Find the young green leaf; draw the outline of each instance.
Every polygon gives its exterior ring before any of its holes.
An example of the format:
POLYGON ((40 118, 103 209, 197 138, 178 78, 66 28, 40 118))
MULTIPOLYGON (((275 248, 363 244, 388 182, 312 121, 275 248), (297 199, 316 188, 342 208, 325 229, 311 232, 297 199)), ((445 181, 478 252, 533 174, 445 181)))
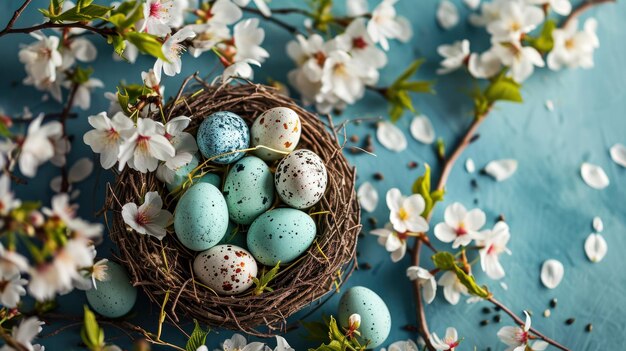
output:
POLYGON ((524 40, 527 44, 533 47, 542 53, 548 53, 554 48, 553 32, 557 27, 557 22, 553 19, 549 19, 544 22, 542 29, 540 33, 537 37, 525 36, 524 40))
POLYGON ((49 18, 55 22, 62 22, 66 21, 73 22, 78 22, 89 21, 97 19, 103 19, 106 14, 111 10, 111 7, 102 6, 100 5, 93 4, 79 9, 77 5, 56 16, 49 18))
POLYGON ((513 79, 502 74, 501 74, 490 83, 487 87, 484 94, 485 98, 491 103, 502 100, 503 101, 522 102, 523 100, 521 94, 521 85, 513 80, 513 79))
POLYGON ((104 345, 104 331, 100 327, 97 322, 95 315, 87 306, 84 306, 84 319, 83 326, 81 330, 81 336, 82 340, 85 344, 90 350, 101 350, 104 345))
POLYGON ((431 258, 436 268, 446 271, 453 270, 456 265, 455 258, 450 252, 440 251, 433 255, 431 258))
POLYGON ((130 42, 136 46, 141 52, 145 53, 157 58, 167 61, 167 59, 164 54, 162 50, 162 44, 156 37, 152 35, 147 33, 137 32, 132 31, 125 34, 125 38, 130 42))
POLYGON ((262 294, 266 291, 273 291, 273 289, 268 286, 270 282, 274 279, 280 267, 280 262, 278 262, 275 267, 273 267, 270 271, 262 273, 261 279, 253 278, 253 280, 256 286, 253 292, 253 294, 258 296, 262 294))
POLYGON ((483 298, 489 298, 491 295, 486 286, 479 286, 476 282, 473 276, 469 275, 462 269, 456 265, 454 265, 453 268, 459 280, 467 289, 469 294, 483 298))
POLYGON ((396 80, 392 85, 399 85, 403 83, 403 82, 407 80, 418 71, 421 66, 425 61, 425 59, 421 58, 422 59, 417 59, 412 62, 408 67, 396 80))
POLYGON ((93 72, 93 69, 89 67, 90 68, 85 68, 78 66, 77 66, 75 70, 68 77, 71 82, 78 84, 83 84, 87 82, 93 72))
POLYGON ((185 347, 186 351, 195 351, 204 344, 205 346, 207 336, 211 330, 204 330, 200 325, 198 321, 194 319, 194 325, 195 323, 194 329, 187 342, 185 347))

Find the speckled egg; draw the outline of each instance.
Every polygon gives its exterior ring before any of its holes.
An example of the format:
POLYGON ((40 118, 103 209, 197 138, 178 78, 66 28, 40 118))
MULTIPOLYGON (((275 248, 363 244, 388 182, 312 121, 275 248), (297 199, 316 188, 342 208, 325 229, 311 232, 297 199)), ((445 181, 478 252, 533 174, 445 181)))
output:
POLYGON ((340 299, 338 317, 340 326, 347 328, 349 324, 348 320, 351 315, 355 313, 361 315, 361 324, 359 330, 361 334, 358 341, 363 344, 369 339, 368 349, 373 349, 378 347, 384 343, 390 333, 391 327, 391 318, 389 310, 386 304, 376 293, 369 289, 361 286, 349 288, 340 299))
POLYGON ((276 170, 275 177, 275 187, 282 201, 292 207, 300 209, 308 208, 316 204, 324 194, 327 183, 327 171, 323 162, 319 156, 310 150, 303 149, 294 151, 281 160, 276 170))
POLYGON ((189 188, 182 196, 177 204, 174 216, 174 226, 177 237, 184 246, 195 251, 203 251, 216 245, 224 236, 227 230, 228 224, 228 211, 225 199, 222 194, 215 186, 208 183, 198 183, 189 188))
POLYGON ((278 208, 269 211, 259 216, 251 225, 248 230, 247 237, 248 248, 256 259, 261 263, 268 266, 275 266, 279 261, 283 264, 289 263, 298 257, 310 247, 314 240, 316 235, 316 226, 314 221, 307 213, 291 208, 278 208))
POLYGON ((273 175, 265 162, 260 158, 253 156, 248 156, 243 158, 233 165, 226 177, 223 192, 228 208, 230 219, 235 223, 248 225, 259 215, 267 210, 272 206, 274 199, 274 186, 273 175))
POLYGON ((219 244, 228 244, 238 246, 247 250, 248 250, 247 245, 246 232, 245 232, 231 222, 229 224, 226 235, 220 240, 219 244))
POLYGON ((110 261, 106 263, 107 268, 108 280, 97 282, 97 289, 93 289, 86 291, 86 297, 88 302, 92 309, 101 315, 110 318, 117 318, 127 314, 133 307, 136 301, 137 295, 137 289, 131 284, 130 279, 124 267, 114 262, 110 261))
MULTIPOLYGON (((256 118, 250 129, 251 137, 251 145, 254 147, 259 145, 263 145, 279 151, 291 152, 295 149, 299 141, 301 133, 301 127, 300 120, 296 112, 289 108, 283 107, 276 107, 266 111, 256 118)), ((285 155, 265 148, 259 148, 252 153, 266 161, 278 160, 285 155)))
MULTIPOLYGON (((200 151, 204 157, 209 158, 233 151, 248 148, 250 139, 248 127, 243 119, 239 116, 231 112, 221 111, 213 114, 204 119, 197 131, 197 143, 200 151)), ((217 157, 211 161, 221 164, 227 164, 235 162, 245 155, 240 152, 217 157)))
POLYGON ((196 156, 193 156, 191 161, 187 164, 180 167, 174 172, 174 178, 172 182, 166 184, 167 188, 170 192, 174 190, 182 184, 188 179, 188 175, 198 166, 199 162, 196 156))
POLYGON ((218 245, 208 250, 201 252, 194 260, 193 268, 195 276, 204 284, 219 294, 228 295, 234 295, 245 291, 253 285, 253 279, 257 274, 257 263, 249 252, 237 246, 231 245, 218 245))
POLYGON ((196 180, 194 180, 194 182, 199 183, 208 183, 213 185, 219 189, 221 188, 221 180, 220 176, 214 173, 207 173, 203 175, 203 176, 196 180))

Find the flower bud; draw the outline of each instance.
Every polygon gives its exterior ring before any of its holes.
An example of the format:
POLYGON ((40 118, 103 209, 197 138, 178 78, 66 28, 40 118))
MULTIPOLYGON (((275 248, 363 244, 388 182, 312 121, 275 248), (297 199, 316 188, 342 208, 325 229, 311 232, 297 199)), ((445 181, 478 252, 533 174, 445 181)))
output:
POLYGON ((349 321, 348 319, 350 329, 355 330, 359 328, 361 323, 361 316, 358 314, 353 314, 349 317, 349 321))
POLYGON ((34 210, 29 213, 28 218, 28 222, 31 224, 35 227, 41 227, 44 223, 45 219, 42 213, 36 210, 34 210))

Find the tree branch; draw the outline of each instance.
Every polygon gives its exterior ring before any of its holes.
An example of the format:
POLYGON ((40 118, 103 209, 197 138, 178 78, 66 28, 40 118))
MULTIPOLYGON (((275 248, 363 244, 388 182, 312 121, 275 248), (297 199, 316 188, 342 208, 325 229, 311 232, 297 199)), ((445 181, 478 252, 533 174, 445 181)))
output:
POLYGON ((10 30, 11 30, 13 26, 22 13, 30 3, 33 0, 26 0, 14 13, 12 17, 5 28, 1 31, 0 32, 0 36, 4 35, 6 33, 10 30))
POLYGON ((18 28, 12 28, 8 26, 0 33, 0 37, 7 34, 22 33, 31 33, 39 30, 55 28, 81 28, 98 34, 104 37, 112 35, 119 35, 114 29, 110 28, 99 28, 82 23, 78 22, 68 23, 58 23, 46 22, 41 24, 30 27, 18 28))
MULTIPOLYGON (((274 17, 266 17, 257 9, 246 7, 242 7, 242 11, 250 13, 260 16, 268 21, 273 23, 286 30, 290 33, 294 35, 299 34, 303 34, 299 29, 285 22, 274 17)), ((292 9, 283 9, 286 10, 294 10, 292 9)), ((275 12, 277 10, 271 10, 275 12)), ((284 12, 287 13, 292 13, 290 12, 284 12)))
MULTIPOLYGON (((59 118, 62 125, 63 134, 62 137, 63 139, 67 139, 67 134, 66 123, 68 118, 70 114, 70 111, 73 105, 79 85, 78 83, 73 83, 71 87, 70 93, 68 97, 68 100, 59 118)), ((67 159, 65 163, 61 168, 61 172, 62 180, 60 192, 65 193, 69 190, 69 176, 67 166, 67 159)))

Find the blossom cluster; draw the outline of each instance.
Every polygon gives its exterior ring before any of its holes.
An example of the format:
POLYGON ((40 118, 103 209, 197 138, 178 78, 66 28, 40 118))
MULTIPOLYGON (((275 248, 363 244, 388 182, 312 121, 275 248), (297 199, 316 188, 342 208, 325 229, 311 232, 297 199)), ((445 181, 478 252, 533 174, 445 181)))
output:
POLYGON ((314 104, 319 112, 327 113, 334 109, 342 109, 346 106, 354 103, 363 97, 366 87, 375 85, 379 79, 379 70, 387 64, 387 57, 385 51, 389 49, 389 40, 394 39, 406 42, 412 37, 412 29, 408 20, 397 14, 394 5, 397 0, 383 0, 369 14, 366 1, 347 1, 348 15, 351 20, 344 31, 328 40, 315 33, 308 36, 298 35, 295 40, 288 43, 286 52, 298 67, 288 73, 289 81, 300 93, 305 104, 314 104))
POLYGON ((563 68, 593 68, 593 53, 600 45, 596 34, 597 22, 594 18, 587 19, 580 30, 577 18, 565 21, 563 27, 558 27, 556 20, 550 17, 550 11, 562 16, 569 15, 572 10, 570 0, 494 0, 481 3, 480 11, 471 15, 469 19, 471 24, 485 28, 490 36, 491 48, 481 53, 471 52, 469 40, 461 40, 448 45, 439 45, 438 52, 444 59, 437 73, 446 74, 465 67, 474 78, 481 79, 491 78, 504 69, 514 81, 521 83, 533 74, 535 68, 547 66, 552 70, 559 70, 563 68))

